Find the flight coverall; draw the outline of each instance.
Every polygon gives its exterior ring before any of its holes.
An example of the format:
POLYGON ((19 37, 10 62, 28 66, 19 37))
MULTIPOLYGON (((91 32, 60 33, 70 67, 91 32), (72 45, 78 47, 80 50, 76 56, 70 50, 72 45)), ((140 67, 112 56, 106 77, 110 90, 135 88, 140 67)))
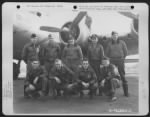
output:
POLYGON ((61 89, 62 90, 64 91, 67 85, 74 82, 75 78, 74 80, 74 72, 70 69, 64 64, 63 64, 60 69, 57 69, 54 65, 49 74, 49 78, 50 82, 49 82, 51 87, 53 91, 53 95, 54 97, 62 95, 60 93, 61 89))
POLYGON ((93 96, 96 92, 96 90, 98 87, 96 74, 92 68, 90 66, 86 69, 85 69, 81 66, 80 66, 77 73, 77 76, 76 76, 78 80, 77 82, 79 83, 78 89, 79 89, 80 94, 81 98, 83 96, 83 92, 81 92, 85 89, 88 89, 89 91, 89 95, 92 99, 93 96), (88 86, 85 86, 84 83, 88 83, 88 86))
POLYGON ((82 50, 81 50, 80 46, 75 44, 74 46, 70 46, 70 45, 65 46, 65 47, 62 53, 62 59, 65 64, 74 72, 76 72, 78 67, 81 63, 81 61, 83 58, 82 50))
POLYGON ((53 43, 49 42, 47 46, 43 49, 43 55, 42 55, 44 59, 44 64, 48 73, 49 73, 49 72, 53 66, 54 64, 54 62, 56 58, 60 58, 60 48, 59 44, 58 44, 54 42, 53 43))
POLYGON ((103 46, 100 44, 95 45, 97 46, 93 46, 93 44, 89 44, 87 52, 87 56, 90 64, 91 66, 94 70, 97 76, 97 79, 100 80, 100 66, 102 59, 104 55, 104 53, 103 46))
POLYGON ((32 84, 35 88, 35 91, 32 92, 33 94, 37 92, 38 91, 42 91, 44 95, 45 94, 49 92, 47 92, 48 90, 47 91, 48 85, 48 75, 46 70, 44 66, 39 66, 39 67, 35 69, 31 68, 28 74, 28 76, 25 82, 24 88, 24 93, 26 97, 28 94, 29 93, 25 91, 25 89, 30 85, 28 84, 32 84), (38 78, 38 79, 36 83, 34 83, 34 81, 37 76, 38 78))
POLYGON ((126 96, 128 96, 128 83, 125 77, 125 66, 124 62, 126 55, 127 57, 128 50, 127 52, 127 47, 124 41, 120 40, 117 40, 116 42, 112 40, 112 41, 108 43, 106 50, 106 56, 110 58, 110 62, 119 68, 118 69, 118 70, 121 77, 122 83, 124 94, 126 96))
POLYGON ((117 88, 121 87, 120 86, 120 82, 119 84, 120 78, 119 74, 116 70, 115 72, 115 68, 117 70, 116 66, 112 64, 109 64, 111 65, 101 67, 100 71, 101 69, 101 82, 100 80, 99 85, 100 91, 101 89, 103 93, 111 97, 113 97, 115 95, 116 89, 117 88), (103 84, 104 86, 101 85, 101 83, 105 80, 104 84, 103 84))

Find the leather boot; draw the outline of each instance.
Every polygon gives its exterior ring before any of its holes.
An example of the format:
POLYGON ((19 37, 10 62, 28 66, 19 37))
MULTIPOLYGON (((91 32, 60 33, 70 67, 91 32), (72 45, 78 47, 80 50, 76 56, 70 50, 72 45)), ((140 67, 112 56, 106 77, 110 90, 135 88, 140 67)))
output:
POLYGON ((25 91, 27 87, 28 86, 24 85, 24 97, 27 98, 29 97, 28 93, 25 91))
POLYGON ((129 96, 128 89, 128 84, 124 83, 123 83, 123 88, 124 94, 127 98, 129 96))
POLYGON ((99 94, 97 95, 102 96, 103 94, 102 93, 102 89, 100 87, 99 89, 99 94))

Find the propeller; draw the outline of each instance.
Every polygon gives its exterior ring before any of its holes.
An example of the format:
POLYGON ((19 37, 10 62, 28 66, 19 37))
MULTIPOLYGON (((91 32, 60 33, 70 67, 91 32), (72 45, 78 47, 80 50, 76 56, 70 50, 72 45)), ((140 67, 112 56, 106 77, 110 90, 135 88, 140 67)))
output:
POLYGON ((70 27, 70 30, 75 26, 79 24, 79 23, 87 13, 88 12, 80 12, 75 18, 72 23, 70 27))
MULTIPOLYGON (((80 12, 75 18, 72 23, 70 27, 69 26, 68 32, 73 33, 73 27, 79 24, 79 23, 83 18, 86 14, 88 12, 80 12)), ((62 29, 54 27, 45 26, 41 26, 40 29, 41 30, 51 32, 58 32, 67 31, 67 30, 62 29)))

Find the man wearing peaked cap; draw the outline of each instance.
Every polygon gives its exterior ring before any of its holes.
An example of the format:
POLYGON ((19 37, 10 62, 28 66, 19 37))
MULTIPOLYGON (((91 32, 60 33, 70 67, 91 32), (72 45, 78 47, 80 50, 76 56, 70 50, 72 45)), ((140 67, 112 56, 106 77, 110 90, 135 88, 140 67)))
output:
POLYGON ((56 58, 60 58, 60 48, 59 44, 54 41, 54 39, 50 33, 48 36, 49 41, 47 45, 43 48, 43 52, 42 55, 44 60, 44 64, 46 68, 47 72, 51 72, 50 71, 53 65, 56 58))
POLYGON ((33 38, 37 37, 35 33, 33 33, 32 35, 31 33, 31 38, 33 38))

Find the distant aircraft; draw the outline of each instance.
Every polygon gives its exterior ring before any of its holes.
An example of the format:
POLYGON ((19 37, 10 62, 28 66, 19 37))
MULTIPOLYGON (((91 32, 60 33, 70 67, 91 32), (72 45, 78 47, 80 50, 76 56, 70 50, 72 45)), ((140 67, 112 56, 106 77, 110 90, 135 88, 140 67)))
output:
MULTIPOLYGON (((86 53, 86 48, 89 40, 88 40, 90 35, 94 33, 98 35, 99 41, 104 47, 104 49, 107 42, 108 40, 109 42, 111 32, 103 31, 104 27, 109 27, 110 31, 114 30, 119 32, 119 31, 120 25, 116 24, 115 24, 116 29, 112 29, 114 25, 111 28, 111 22, 100 21, 102 20, 101 15, 105 16, 106 14, 98 13, 100 14, 93 15, 92 13, 86 12, 73 13, 71 12, 65 15, 65 14, 60 16, 60 20, 59 17, 60 13, 56 13, 56 14, 52 16, 46 15, 45 14, 38 11, 18 11, 16 14, 16 18, 13 27, 13 59, 17 59, 18 61, 17 66, 19 70, 19 66, 20 68, 21 54, 22 50, 25 44, 29 42, 30 36, 32 33, 36 33, 39 37, 39 44, 44 45, 48 42, 46 38, 47 38, 48 34, 52 33, 50 34, 56 35, 56 42, 58 42, 63 48, 68 39, 68 34, 70 33, 75 37, 76 41, 81 47, 83 51, 83 53, 86 53), (103 32, 108 32, 104 35, 103 32), (30 20, 31 23, 27 22, 30 20), (74 17, 74 19, 71 18, 74 17)), ((128 19, 126 20, 131 20, 130 26, 128 28, 131 29, 121 34, 119 33, 120 39, 123 39, 127 44, 129 52, 130 55, 139 53, 138 52, 138 16, 133 14, 134 13, 126 12, 116 12, 113 14, 120 17, 123 16, 128 19)), ((119 22, 123 24, 126 22, 119 22)), ((105 21, 104 17, 103 18, 105 21)))

